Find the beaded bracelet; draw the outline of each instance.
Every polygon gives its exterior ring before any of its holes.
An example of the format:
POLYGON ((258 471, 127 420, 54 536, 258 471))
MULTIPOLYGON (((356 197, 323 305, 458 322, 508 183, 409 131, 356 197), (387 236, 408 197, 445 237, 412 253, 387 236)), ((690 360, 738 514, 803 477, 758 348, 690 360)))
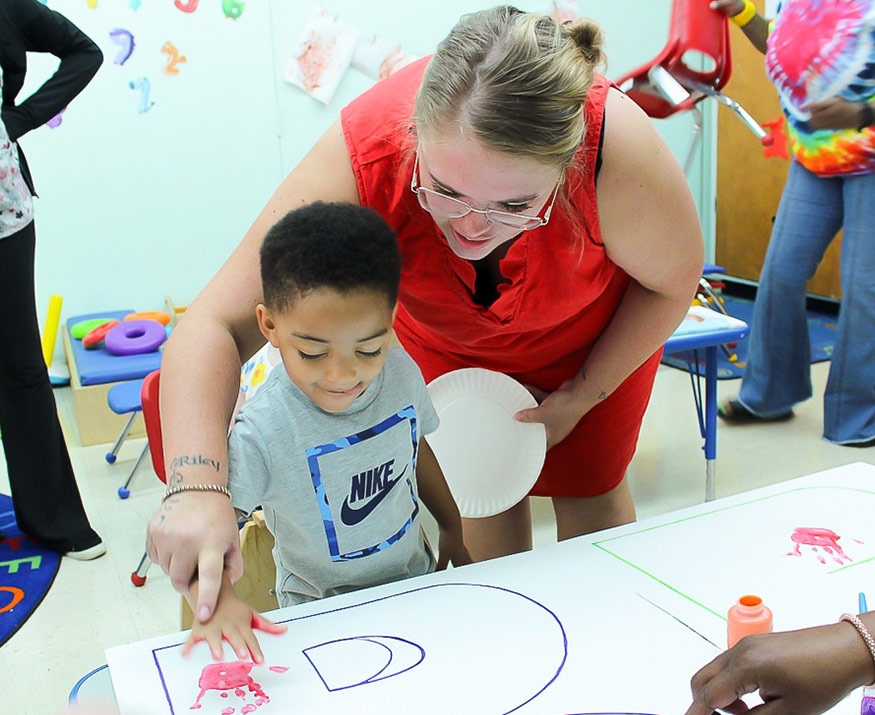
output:
MULTIPOLYGON (((857 616, 845 612, 840 618, 840 622, 844 621, 850 623, 857 631, 860 636, 864 641, 875 663, 875 639, 864 624, 857 616)), ((874 679, 867 687, 875 684, 874 679)))
POLYGON ((744 0, 744 9, 739 13, 730 17, 730 20, 739 27, 744 27, 752 21, 757 14, 757 8, 751 0, 744 0))
POLYGON ((233 496, 227 487, 210 483, 203 483, 201 484, 180 484, 167 488, 162 499, 162 503, 171 497, 180 493, 190 491, 222 493, 230 499, 233 496))

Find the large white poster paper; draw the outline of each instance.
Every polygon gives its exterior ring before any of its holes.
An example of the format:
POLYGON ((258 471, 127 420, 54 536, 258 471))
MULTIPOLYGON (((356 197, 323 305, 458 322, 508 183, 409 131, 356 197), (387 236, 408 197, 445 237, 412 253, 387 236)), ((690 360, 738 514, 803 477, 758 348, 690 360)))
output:
POLYGON ((107 652, 122 714, 158 715, 185 713, 194 708, 205 714, 288 713, 292 704, 295 712, 315 713, 372 712, 388 715, 420 711, 416 704, 427 692, 430 712, 508 713, 533 699, 553 682, 566 662, 566 634, 556 615, 532 599, 504 588, 473 584, 437 584, 310 616, 281 620, 290 628, 284 636, 260 639, 267 661, 262 667, 237 661, 214 664, 203 647, 192 658, 182 659, 179 642, 161 643, 159 639, 150 649, 121 647, 107 652), (161 693, 145 704, 143 681, 130 682, 129 675, 148 672, 152 679, 146 690, 161 693))

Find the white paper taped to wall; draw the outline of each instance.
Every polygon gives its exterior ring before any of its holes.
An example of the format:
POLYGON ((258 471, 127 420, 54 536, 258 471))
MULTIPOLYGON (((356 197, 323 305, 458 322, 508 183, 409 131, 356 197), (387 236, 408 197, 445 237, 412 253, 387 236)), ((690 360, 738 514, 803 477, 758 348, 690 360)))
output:
POLYGON ((312 14, 303 32, 296 52, 289 60, 284 77, 285 81, 302 89, 311 96, 326 105, 330 103, 352 60, 359 37, 360 31, 352 25, 336 16, 330 14, 322 8, 317 7, 312 14))

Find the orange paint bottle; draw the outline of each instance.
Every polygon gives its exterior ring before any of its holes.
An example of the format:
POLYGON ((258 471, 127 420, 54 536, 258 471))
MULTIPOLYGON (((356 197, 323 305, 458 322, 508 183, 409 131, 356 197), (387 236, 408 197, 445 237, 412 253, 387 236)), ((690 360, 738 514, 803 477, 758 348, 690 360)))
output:
POLYGON ((728 647, 730 648, 747 635, 771 632, 773 627, 773 618, 771 610, 765 605, 760 597, 753 595, 744 595, 729 609, 727 621, 728 647))

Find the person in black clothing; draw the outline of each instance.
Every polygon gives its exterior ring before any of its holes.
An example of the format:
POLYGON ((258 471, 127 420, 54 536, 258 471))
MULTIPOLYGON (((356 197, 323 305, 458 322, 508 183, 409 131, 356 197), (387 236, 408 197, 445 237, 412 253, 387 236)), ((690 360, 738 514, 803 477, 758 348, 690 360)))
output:
MULTIPOLYGON (((57 414, 53 392, 42 353, 34 291, 35 228, 32 221, 20 228, 0 225, 0 310, 5 336, 0 342, 0 428, 16 519, 22 531, 49 548, 81 561, 102 556, 107 550, 99 535, 92 529, 84 509, 57 414)), ((0 5, 0 69, 2 73, 2 104, 0 118, 5 128, 0 145, 13 177, 20 166, 22 192, 1 195, 5 217, 18 215, 15 209, 5 210, 9 206, 26 202, 28 211, 32 195, 36 195, 29 170, 17 142, 24 135, 54 117, 89 83, 104 59, 99 47, 70 21, 35 0, 1 0, 0 5), (17 105, 15 100, 25 81, 27 52, 48 52, 60 59, 58 70, 33 94, 17 105)))

